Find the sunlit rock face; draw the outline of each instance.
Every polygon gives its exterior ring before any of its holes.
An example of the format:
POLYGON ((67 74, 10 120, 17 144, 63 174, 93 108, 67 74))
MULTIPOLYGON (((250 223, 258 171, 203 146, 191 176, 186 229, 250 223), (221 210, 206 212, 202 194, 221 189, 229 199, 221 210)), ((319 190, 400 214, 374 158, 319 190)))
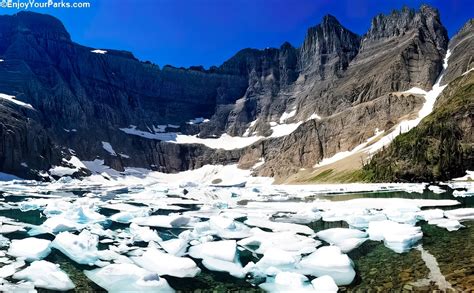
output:
MULTIPOLYGON (((161 68, 149 62, 138 61, 130 52, 82 46, 73 42, 63 25, 51 16, 26 12, 1 17, 0 40, 0 92, 14 97, 20 102, 30 104, 34 111, 0 98, 0 105, 3 109, 1 135, 5 144, 0 149, 0 171, 28 177, 40 178, 37 171, 46 171, 74 155, 83 160, 91 161, 99 157, 107 165, 122 171, 127 165, 168 172, 175 172, 202 167, 207 164, 225 164, 239 162, 248 168, 264 158, 260 174, 283 177, 296 173, 301 168, 307 168, 336 153, 349 150, 364 142, 378 131, 387 131, 403 117, 416 114, 423 102, 423 96, 397 93, 415 87, 430 90, 440 72, 448 44, 448 39, 437 10, 423 5, 419 10, 404 9, 375 17, 368 32, 361 36, 352 32, 331 15, 325 16, 319 24, 309 29, 303 43, 298 47, 285 42, 280 48, 244 49, 219 66, 214 66, 207 70, 197 65, 188 69, 165 66, 161 68), (251 137, 246 144, 236 143, 233 150, 229 143, 220 150, 218 141, 213 148, 202 142, 181 143, 175 138, 177 134, 211 140, 225 136, 251 137), (147 134, 165 133, 167 138, 148 139, 146 135, 135 135, 119 130, 132 128, 147 134), (103 148, 102 142, 107 142, 115 149, 115 155, 103 148), (27 142, 34 147, 23 147, 27 142), (14 148, 20 151, 7 151, 14 148)), ((452 41, 453 58, 468 60, 455 50, 472 42, 468 37, 472 30, 469 22, 452 41)), ((460 69, 446 76, 455 76, 460 69)), ((77 176, 88 174, 84 171, 77 176)))

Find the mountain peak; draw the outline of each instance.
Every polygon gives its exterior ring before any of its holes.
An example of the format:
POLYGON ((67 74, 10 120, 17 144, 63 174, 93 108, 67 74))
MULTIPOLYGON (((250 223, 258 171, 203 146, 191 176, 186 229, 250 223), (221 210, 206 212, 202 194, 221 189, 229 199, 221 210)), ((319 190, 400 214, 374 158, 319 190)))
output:
POLYGON ((6 29, 10 29, 12 33, 16 32, 25 33, 30 33, 45 38, 64 41, 72 41, 69 34, 60 20, 50 15, 26 11, 22 11, 10 16, 6 15, 0 17, 0 23, 8 22, 7 18, 14 20, 10 22, 14 26, 4 27, 0 29, 2 32, 6 29))

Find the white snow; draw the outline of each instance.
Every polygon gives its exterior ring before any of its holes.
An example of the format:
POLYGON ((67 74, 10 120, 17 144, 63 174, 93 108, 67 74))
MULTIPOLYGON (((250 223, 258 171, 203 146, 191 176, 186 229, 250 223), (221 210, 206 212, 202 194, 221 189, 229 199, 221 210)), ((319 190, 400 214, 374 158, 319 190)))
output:
POLYGON ((106 50, 94 49, 96 50, 91 50, 92 53, 101 54, 106 54, 107 52, 106 50))
POLYGON ((310 115, 306 121, 312 120, 315 119, 320 120, 322 119, 321 116, 317 115, 319 114, 313 113, 314 114, 310 115))
POLYGON ((444 59, 443 70, 437 79, 431 90, 427 92, 419 88, 415 87, 404 92, 406 94, 417 94, 425 96, 425 102, 420 110, 419 110, 417 118, 410 120, 401 121, 394 129, 394 130, 384 136, 379 138, 379 135, 384 132, 379 132, 376 129, 376 134, 365 142, 348 151, 344 151, 337 153, 331 157, 325 158, 320 162, 314 166, 315 168, 327 165, 348 157, 359 152, 364 152, 372 155, 391 143, 399 134, 405 133, 419 124, 422 119, 429 115, 432 111, 437 98, 447 85, 442 85, 440 84, 448 64, 448 60, 451 53, 449 48, 444 59), (373 142, 375 139, 379 139, 377 141, 373 142))
POLYGON ((117 154, 114 150, 112 146, 109 142, 107 142, 101 141, 103 149, 107 151, 110 155, 115 156, 117 156, 117 154))
POLYGON ((59 265, 46 261, 42 260, 32 262, 28 267, 14 274, 12 278, 27 281, 31 281, 35 287, 53 290, 64 291, 71 290, 75 288, 75 286, 71 280, 65 272, 60 269, 59 265))
POLYGON ((467 75, 468 73, 474 70, 474 68, 470 68, 470 69, 463 73, 461 76, 467 75))
POLYGON ((367 139, 367 141, 353 148, 352 150, 339 152, 332 156, 324 159, 314 166, 315 168, 325 166, 333 163, 348 157, 356 153, 365 149, 369 143, 370 143, 376 139, 382 134, 385 132, 377 130, 376 128, 374 136, 371 137, 367 139))
POLYGON ((401 93, 406 94, 411 94, 426 95, 427 93, 426 91, 422 89, 417 87, 414 87, 410 89, 401 93))
POLYGON ((195 135, 184 135, 180 133, 169 132, 161 133, 153 133, 139 130, 134 126, 128 128, 120 128, 120 130, 128 134, 139 136, 144 138, 164 141, 172 143, 183 144, 202 144, 210 148, 216 149, 220 149, 229 150, 242 148, 250 145, 254 143, 263 138, 259 136, 243 137, 231 136, 227 134, 224 134, 217 138, 200 138, 195 135))
POLYGON ((68 160, 63 158, 63 162, 67 163, 73 166, 73 168, 61 166, 53 166, 49 171, 50 174, 56 176, 63 177, 61 176, 71 175, 75 173, 76 172, 80 171, 80 169, 86 169, 86 166, 75 156, 70 156, 72 157, 68 160))
POLYGON ((294 132, 303 122, 296 122, 298 123, 283 124, 279 124, 272 126, 271 127, 272 133, 269 137, 274 138, 286 136, 294 132))
POLYGON ((29 262, 42 259, 46 257, 51 251, 50 247, 51 241, 42 239, 34 238, 26 238, 19 240, 12 240, 9 249, 7 253, 12 256, 24 258, 25 260, 29 262))
POLYGON ((0 99, 2 99, 10 102, 23 107, 28 108, 33 110, 34 109, 31 104, 25 103, 21 101, 18 100, 17 101, 15 96, 8 95, 6 94, 0 93, 0 99))
POLYGON ((408 132, 411 129, 415 127, 420 123, 422 119, 429 115, 432 111, 437 98, 442 92, 447 85, 441 85, 441 81, 444 75, 444 71, 445 71, 448 65, 448 60, 451 54, 449 48, 444 59, 443 70, 438 77, 436 82, 430 91, 423 93, 424 91, 420 89, 415 88, 408 91, 408 92, 420 94, 424 95, 425 99, 425 102, 420 110, 419 110, 417 118, 410 120, 405 120, 401 122, 395 127, 393 131, 382 138, 375 143, 364 149, 365 152, 372 154, 378 151, 392 142, 394 138, 400 134, 408 132))
POLYGON ((208 119, 206 119, 202 117, 200 117, 192 119, 185 123, 192 125, 195 124, 200 124, 205 123, 211 121, 208 119))
POLYGON ((288 112, 284 112, 281 116, 279 120, 281 125, 283 122, 284 124, 284 122, 290 118, 291 118, 296 115, 297 112, 296 109, 291 110, 293 111, 288 112))

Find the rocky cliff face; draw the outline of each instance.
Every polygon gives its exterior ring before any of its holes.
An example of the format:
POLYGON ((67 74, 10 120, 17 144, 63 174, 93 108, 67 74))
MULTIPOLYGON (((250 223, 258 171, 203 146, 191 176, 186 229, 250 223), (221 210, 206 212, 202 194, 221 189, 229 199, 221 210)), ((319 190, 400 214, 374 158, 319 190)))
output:
MULTIPOLYGON (((0 152, 0 170, 24 176, 24 164, 36 170, 45 170, 61 161, 72 150, 82 160, 104 159, 107 164, 119 170, 127 166, 145 167, 166 172, 175 172, 199 167, 206 164, 239 162, 243 167, 249 167, 263 157, 266 163, 258 170, 259 174, 284 177, 308 167, 340 151, 350 150, 373 135, 376 130, 389 130, 397 121, 416 112, 424 101, 418 96, 397 94, 413 87, 430 88, 441 70, 448 43, 446 31, 440 22, 438 10, 423 5, 418 11, 407 9, 375 17, 369 31, 361 37, 342 26, 333 16, 327 15, 318 26, 310 28, 300 49, 285 42, 281 47, 262 50, 244 49, 218 67, 181 69, 168 66, 161 68, 148 62, 141 62, 128 52, 104 49, 100 51, 74 43, 61 23, 51 16, 24 12, 11 16, 0 16, 0 66, 0 92, 14 96, 18 100, 32 105, 35 114, 30 114, 3 100, 1 137, 4 143, 0 152), (182 133, 210 139, 224 134, 234 136, 271 136, 277 127, 297 126, 294 132, 278 138, 265 138, 250 146, 234 150, 212 149, 200 144, 176 144, 127 134, 120 130, 131 125, 151 135, 161 131, 182 133), (12 153, 10 149, 21 145, 28 139, 35 141, 33 147, 22 147, 20 152, 12 153), (118 155, 112 155, 102 148, 102 141, 110 142, 118 155), (186 123, 197 116, 209 119, 206 123, 186 123), (8 138, 12 130, 14 139, 8 138)), ((450 44, 450 48, 458 43, 473 44, 469 40, 473 23, 466 25, 450 44)), ((445 75, 449 79, 471 63, 462 53, 453 53, 453 58, 459 59, 459 69, 445 75)))

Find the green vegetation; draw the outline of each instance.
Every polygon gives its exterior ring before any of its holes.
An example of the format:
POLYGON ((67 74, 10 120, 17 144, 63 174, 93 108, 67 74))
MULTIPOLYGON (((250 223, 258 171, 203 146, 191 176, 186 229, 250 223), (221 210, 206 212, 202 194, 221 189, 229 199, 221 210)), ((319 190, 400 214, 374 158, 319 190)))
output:
POLYGON ((474 167, 474 73, 467 76, 461 77, 452 82, 444 91, 438 101, 434 112, 428 116, 415 128, 404 134, 397 136, 390 146, 375 155, 363 168, 363 173, 362 177, 370 181, 436 181, 447 180, 464 175, 465 171, 474 167))
POLYGON ((342 183, 365 182, 370 182, 371 178, 367 175, 370 173, 364 170, 360 170, 342 171, 338 172, 332 169, 328 169, 310 178, 308 182, 315 183, 342 183))

